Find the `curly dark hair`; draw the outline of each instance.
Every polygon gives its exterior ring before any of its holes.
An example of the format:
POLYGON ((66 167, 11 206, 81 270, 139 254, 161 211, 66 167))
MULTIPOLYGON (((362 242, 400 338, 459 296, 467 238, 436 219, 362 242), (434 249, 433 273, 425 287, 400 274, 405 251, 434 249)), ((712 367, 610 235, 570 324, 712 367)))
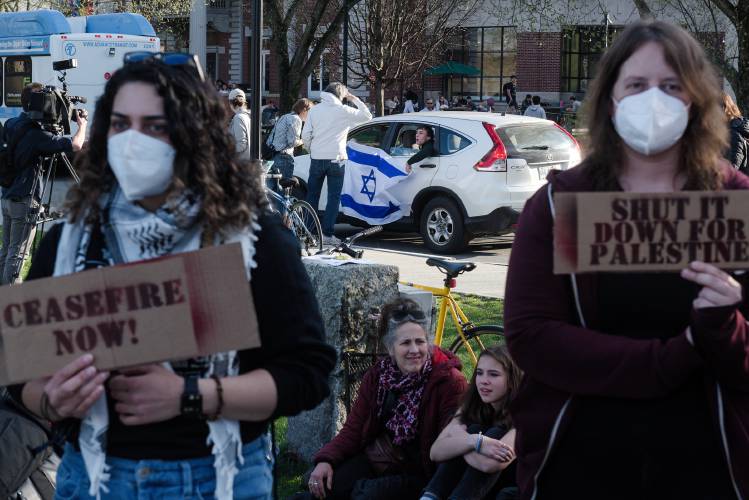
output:
POLYGON ((586 98, 586 119, 590 135, 588 143, 589 154, 580 167, 586 170, 597 190, 616 190, 618 185, 617 177, 622 167, 622 142, 611 121, 611 95, 621 67, 640 47, 650 42, 658 43, 664 50, 666 61, 678 75, 691 101, 689 123, 680 141, 682 162, 680 169, 687 178, 685 190, 716 190, 721 186, 720 165, 723 151, 728 145, 728 134, 720 105, 721 84, 716 72, 699 43, 685 30, 675 25, 661 21, 639 21, 629 25, 607 50, 597 67, 597 75, 586 98))
POLYGON ((250 223, 252 216, 267 205, 261 180, 260 162, 242 162, 235 154, 235 144, 225 125, 229 117, 225 106, 216 90, 203 81, 188 67, 170 66, 156 60, 127 64, 117 71, 106 84, 104 94, 98 99, 87 146, 76 158, 75 164, 80 176, 80 184, 72 187, 66 205, 74 222, 86 214, 90 221, 98 220, 100 208, 98 202, 102 194, 112 189, 117 180, 107 162, 107 142, 113 104, 118 91, 128 83, 139 82, 153 85, 163 99, 169 137, 176 152, 174 163, 174 177, 168 196, 168 200, 187 187, 202 198, 201 219, 207 230, 215 234, 224 233, 229 229, 245 227, 250 223))
POLYGON ((501 365, 507 378, 507 392, 503 398, 497 411, 491 404, 482 401, 480 397, 476 383, 476 368, 473 373, 459 412, 459 419, 464 425, 479 424, 486 426, 493 426, 499 424, 505 426, 509 429, 512 425, 509 409, 510 404, 518 394, 523 373, 512 358, 505 344, 489 347, 481 352, 478 358, 477 363, 485 356, 491 357, 501 365))

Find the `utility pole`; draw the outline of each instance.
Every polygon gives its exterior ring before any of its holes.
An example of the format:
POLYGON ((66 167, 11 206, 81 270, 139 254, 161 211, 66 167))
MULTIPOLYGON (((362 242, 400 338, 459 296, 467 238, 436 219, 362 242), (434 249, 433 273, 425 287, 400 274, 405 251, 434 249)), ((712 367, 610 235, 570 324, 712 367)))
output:
POLYGON ((206 66, 206 49, 207 21, 206 0, 192 0, 189 25, 189 47, 191 53, 197 55, 204 69, 206 66))
POLYGON ((262 54, 263 30, 263 22, 262 15, 263 4, 262 0, 253 0, 252 15, 252 28, 250 53, 250 80, 251 98, 250 102, 251 110, 251 127, 250 156, 251 160, 260 160, 260 145, 262 140, 261 117, 262 70, 261 64, 262 54))

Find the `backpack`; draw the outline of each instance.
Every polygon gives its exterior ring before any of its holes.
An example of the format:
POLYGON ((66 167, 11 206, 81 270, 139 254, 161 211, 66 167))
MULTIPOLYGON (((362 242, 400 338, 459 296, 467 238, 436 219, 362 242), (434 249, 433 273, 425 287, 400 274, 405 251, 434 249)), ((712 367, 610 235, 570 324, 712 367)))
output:
MULTIPOLYGON (((31 129, 36 127, 36 123, 31 121, 22 125, 9 140, 5 143, 5 133, 0 134, 1 141, 0 142, 0 186, 4 188, 9 188, 13 183, 18 172, 15 167, 14 162, 15 149, 17 145, 26 133, 31 129)), ((7 132, 7 127, 6 129, 1 132, 7 132)))
MULTIPOLYGON (((0 499, 14 497, 27 480, 31 478, 35 486, 37 482, 34 477, 42 464, 52 453, 52 448, 50 444, 50 431, 39 421, 26 410, 18 406, 10 397, 5 388, 0 387, 0 451, 0 499)), ((52 498, 47 495, 41 495, 45 498, 52 498)))
POLYGON ((272 144, 276 129, 276 126, 274 125, 273 129, 266 140, 261 143, 261 156, 262 160, 271 161, 277 152, 272 144))

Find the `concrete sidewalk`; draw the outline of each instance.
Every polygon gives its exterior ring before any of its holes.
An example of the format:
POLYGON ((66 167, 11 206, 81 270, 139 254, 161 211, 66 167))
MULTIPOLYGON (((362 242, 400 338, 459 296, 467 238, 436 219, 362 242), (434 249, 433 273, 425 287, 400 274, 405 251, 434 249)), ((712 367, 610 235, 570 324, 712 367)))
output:
MULTIPOLYGON (((427 266, 425 262, 429 255, 407 254, 389 251, 365 249, 363 258, 375 262, 398 267, 400 274, 399 280, 431 286, 439 287, 443 285, 444 275, 435 267, 427 266)), ((460 275, 457 280, 456 292, 473 294, 495 298, 504 298, 507 268, 506 264, 494 264, 478 263, 476 269, 470 272, 460 275)))

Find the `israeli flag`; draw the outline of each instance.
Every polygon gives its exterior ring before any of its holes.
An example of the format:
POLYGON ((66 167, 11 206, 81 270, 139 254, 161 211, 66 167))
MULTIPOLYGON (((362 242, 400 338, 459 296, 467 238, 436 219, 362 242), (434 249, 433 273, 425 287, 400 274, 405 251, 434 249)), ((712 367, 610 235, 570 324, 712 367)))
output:
POLYGON ((350 140, 347 145, 347 151, 348 159, 346 163, 344 182, 341 196, 341 211, 345 214, 362 220, 370 224, 385 224, 396 221, 402 218, 406 209, 410 209, 410 204, 402 204, 388 191, 395 185, 408 177, 408 173, 398 167, 391 157, 381 149, 360 144, 350 140))

